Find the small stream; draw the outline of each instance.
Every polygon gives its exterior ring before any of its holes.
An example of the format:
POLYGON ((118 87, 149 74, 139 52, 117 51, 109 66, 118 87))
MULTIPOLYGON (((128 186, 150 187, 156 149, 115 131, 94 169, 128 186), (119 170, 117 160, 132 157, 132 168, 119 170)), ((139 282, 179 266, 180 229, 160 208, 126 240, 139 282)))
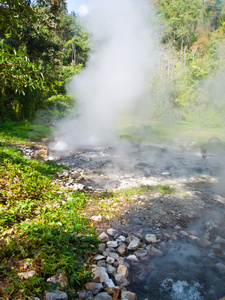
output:
POLYGON ((76 149, 68 153, 52 151, 51 156, 55 157, 60 156, 60 162, 67 164, 70 168, 66 175, 64 180, 62 176, 58 180, 65 181, 66 187, 81 185, 85 188, 102 191, 127 187, 143 184, 151 184, 166 183, 183 186, 188 195, 179 194, 175 196, 169 196, 157 195, 151 198, 139 199, 144 203, 143 207, 136 206, 129 208, 129 214, 124 213, 124 219, 117 227, 131 232, 153 233, 160 236, 160 242, 154 245, 163 252, 163 256, 151 256, 137 262, 129 263, 129 277, 130 283, 127 289, 136 293, 138 300, 218 300, 225 296, 225 225, 224 221, 225 207, 223 180, 221 169, 218 165, 218 160, 213 157, 202 158, 197 147, 178 146, 146 145, 128 143, 117 146, 107 147, 100 147, 92 149, 76 149))

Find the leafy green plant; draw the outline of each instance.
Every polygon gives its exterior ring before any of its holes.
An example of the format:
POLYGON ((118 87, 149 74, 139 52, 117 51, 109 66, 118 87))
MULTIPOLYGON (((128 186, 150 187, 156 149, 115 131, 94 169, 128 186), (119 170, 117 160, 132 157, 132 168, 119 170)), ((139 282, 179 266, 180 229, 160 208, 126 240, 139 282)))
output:
POLYGON ((52 180, 55 173, 64 167, 53 162, 41 162, 37 160, 24 158, 20 151, 16 148, 7 146, 2 143, 0 147, 0 185, 1 189, 0 206, 0 230, 1 234, 0 243, 1 250, 0 257, 0 277, 6 287, 1 291, 4 299, 24 299, 37 296, 42 299, 43 293, 50 285, 45 281, 59 270, 63 270, 70 281, 67 290, 73 292, 77 287, 81 288, 86 281, 90 279, 89 265, 86 263, 98 244, 96 231, 88 225, 88 221, 83 215, 84 208, 91 195, 81 192, 61 191, 59 184, 53 184, 52 180), (26 271, 17 264, 25 259, 30 261, 29 268, 37 273, 29 279, 24 279, 17 274, 26 271))

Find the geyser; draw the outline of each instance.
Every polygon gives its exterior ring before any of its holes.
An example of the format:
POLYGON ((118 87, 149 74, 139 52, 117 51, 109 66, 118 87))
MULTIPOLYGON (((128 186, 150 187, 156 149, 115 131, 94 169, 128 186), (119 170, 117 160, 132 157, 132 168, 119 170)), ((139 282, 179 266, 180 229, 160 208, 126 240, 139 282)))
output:
POLYGON ((118 118, 130 108, 134 102, 142 98, 146 91, 149 78, 153 73, 156 60, 155 42, 153 36, 152 24, 153 16, 153 10, 147 1, 131 0, 92 0, 87 5, 87 9, 88 13, 84 16, 80 17, 80 21, 86 30, 90 35, 90 53, 88 61, 85 68, 71 80, 68 87, 69 92, 78 103, 79 109, 78 117, 67 117, 58 124, 56 136, 59 141, 55 148, 61 147, 70 148, 75 146, 94 145, 111 141, 117 136, 117 128, 118 118))

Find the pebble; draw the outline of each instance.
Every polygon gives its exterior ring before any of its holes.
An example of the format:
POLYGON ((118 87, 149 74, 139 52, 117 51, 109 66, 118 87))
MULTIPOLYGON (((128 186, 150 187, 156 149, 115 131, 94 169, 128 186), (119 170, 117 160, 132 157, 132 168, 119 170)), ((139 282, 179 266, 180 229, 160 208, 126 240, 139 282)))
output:
POLYGON ((97 294, 103 290, 104 288, 102 284, 103 283, 92 282, 88 282, 90 283, 85 284, 85 288, 90 291, 94 294, 97 294))
POLYGON ((141 243, 139 239, 137 238, 138 239, 133 239, 129 244, 127 248, 129 250, 133 251, 138 249, 141 245, 141 243))
POLYGON ((107 231, 108 235, 109 235, 113 237, 119 233, 118 230, 111 228, 110 227, 107 231))
POLYGON ((32 271, 22 272, 18 273, 18 276, 23 277, 25 279, 27 279, 34 276, 36 273, 34 270, 30 270, 32 271))
POLYGON ((113 298, 106 292, 101 292, 103 293, 99 293, 95 298, 95 300, 112 300, 113 298))
POLYGON ((121 243, 117 249, 116 251, 117 251, 120 256, 124 256, 126 254, 127 250, 127 248, 125 244, 123 243, 121 243))
POLYGON ((116 241, 108 241, 107 244, 108 248, 109 247, 115 248, 118 247, 118 242, 116 241))
POLYGON ((126 259, 131 261, 134 262, 138 262, 139 261, 136 255, 132 254, 134 255, 129 255, 126 259))
POLYGON ((108 242, 109 240, 109 236, 104 232, 102 232, 98 237, 98 239, 102 242, 108 242))
POLYGON ((66 293, 61 291, 57 289, 52 292, 50 291, 46 291, 45 294, 45 299, 48 300, 68 300, 68 297, 66 293))
POLYGON ((145 237, 146 242, 149 243, 156 243, 157 242, 157 238, 156 235, 152 234, 147 234, 145 237))

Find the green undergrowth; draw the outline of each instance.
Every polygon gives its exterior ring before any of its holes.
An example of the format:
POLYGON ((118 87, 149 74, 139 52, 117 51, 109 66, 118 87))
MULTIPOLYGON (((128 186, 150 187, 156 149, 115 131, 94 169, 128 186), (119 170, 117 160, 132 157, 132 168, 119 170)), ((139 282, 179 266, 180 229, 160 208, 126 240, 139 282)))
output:
POLYGON ((87 219, 83 215, 85 205, 89 198, 87 193, 77 191, 73 192, 65 190, 61 190, 59 186, 52 181, 54 174, 64 167, 53 162, 43 162, 33 159, 26 159, 19 150, 1 143, 0 148, 0 246, 0 299, 32 299, 36 296, 43 300, 43 292, 50 287, 46 280, 60 270, 65 272, 69 280, 68 294, 72 296, 75 290, 82 287, 86 280, 90 279, 90 270, 86 263, 98 244, 95 230, 89 226, 87 219), (36 271, 35 275, 26 280, 19 276, 18 272, 26 272, 30 270, 36 271), (23 267, 23 260, 27 261, 28 267, 23 267))
POLYGON ((0 141, 10 143, 15 143, 26 144, 28 140, 36 141, 40 140, 49 136, 50 136, 51 130, 52 130, 51 126, 47 126, 42 122, 37 122, 33 124, 26 122, 6 122, 4 123, 0 123, 0 141))

